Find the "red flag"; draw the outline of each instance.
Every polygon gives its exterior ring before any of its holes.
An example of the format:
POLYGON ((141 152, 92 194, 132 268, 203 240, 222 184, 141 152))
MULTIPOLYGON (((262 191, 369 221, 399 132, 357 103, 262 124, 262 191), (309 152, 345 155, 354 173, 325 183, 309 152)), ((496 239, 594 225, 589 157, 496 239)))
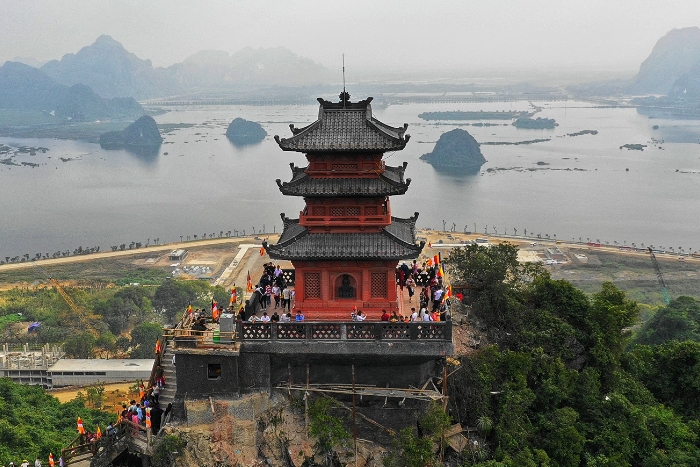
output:
POLYGON ((96 432, 96 438, 99 439, 102 437, 102 434, 99 426, 98 425, 96 432))
POLYGON ((212 312, 213 312, 218 309, 217 307, 217 303, 214 298, 212 298, 211 305, 212 312))
POLYGON ((260 256, 264 256, 265 252, 265 251, 264 247, 261 247, 260 250, 260 256))
POLYGON ((437 254, 433 256, 433 261, 435 265, 439 265, 440 263, 440 259, 438 254, 437 254))
POLYGON ((50 453, 48 459, 49 465, 50 467, 54 467, 55 466, 55 462, 52 453, 50 453))
POLYGON ((253 286, 252 279, 250 275, 250 273, 248 270, 247 279, 247 290, 248 292, 252 292, 253 290, 253 286))

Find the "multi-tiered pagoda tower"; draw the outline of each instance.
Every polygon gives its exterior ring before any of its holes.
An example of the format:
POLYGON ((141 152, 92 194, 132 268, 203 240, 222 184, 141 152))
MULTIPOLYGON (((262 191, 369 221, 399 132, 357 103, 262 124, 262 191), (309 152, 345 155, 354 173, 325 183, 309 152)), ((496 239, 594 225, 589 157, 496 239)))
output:
POLYGON ((277 245, 263 244, 271 258, 291 260, 295 268, 296 308, 302 309, 309 319, 347 319, 354 306, 376 319, 383 308, 389 311, 398 309, 395 269, 399 261, 417 258, 425 243, 416 244, 415 225, 418 213, 407 219, 392 217, 389 196, 405 194, 411 178, 403 180, 407 162, 399 167, 386 166, 382 160, 385 152, 403 150, 410 136, 405 134, 408 125, 398 128, 389 126, 373 118, 370 103, 372 98, 352 103, 344 91, 336 104, 319 98, 320 106, 318 120, 302 129, 290 125, 293 136, 285 139, 275 138, 282 150, 304 152, 309 164, 304 168, 291 165, 292 180, 283 184, 278 178, 277 183, 283 195, 303 197, 306 204, 298 219, 291 219, 282 214, 284 229, 277 245))

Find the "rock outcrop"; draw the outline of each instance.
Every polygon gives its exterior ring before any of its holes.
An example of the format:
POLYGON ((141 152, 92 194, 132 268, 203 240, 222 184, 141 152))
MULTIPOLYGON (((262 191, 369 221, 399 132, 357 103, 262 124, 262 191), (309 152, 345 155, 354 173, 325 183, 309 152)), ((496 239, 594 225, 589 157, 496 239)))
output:
POLYGON ((675 84, 679 81, 693 81, 692 68, 700 63, 700 27, 690 27, 680 29, 674 29, 658 40, 648 58, 641 64, 640 69, 628 91, 635 94, 669 94, 676 86, 678 92, 684 91, 682 83, 675 84))
POLYGON ((440 168, 471 169, 480 167, 486 160, 481 152, 479 143, 466 131, 461 129, 455 129, 441 135, 432 152, 422 155, 420 159, 425 160, 435 167, 440 168))
POLYGON ((232 142, 237 145, 246 145, 258 143, 262 141, 267 136, 266 132, 260 124, 240 118, 235 118, 229 125, 226 132, 226 137, 232 142))
POLYGON ((146 148, 159 147, 163 140, 160 134, 155 120, 149 116, 143 116, 123 130, 110 132, 101 135, 100 140, 101 147, 108 149, 133 148, 146 148))

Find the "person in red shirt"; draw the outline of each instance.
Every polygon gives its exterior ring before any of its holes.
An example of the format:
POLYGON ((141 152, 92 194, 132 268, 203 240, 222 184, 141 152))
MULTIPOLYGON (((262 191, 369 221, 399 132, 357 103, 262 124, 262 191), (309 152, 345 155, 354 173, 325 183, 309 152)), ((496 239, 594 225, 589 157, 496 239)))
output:
POLYGON ((386 310, 382 310, 383 312, 381 316, 381 321, 389 321, 390 319, 390 315, 386 310))

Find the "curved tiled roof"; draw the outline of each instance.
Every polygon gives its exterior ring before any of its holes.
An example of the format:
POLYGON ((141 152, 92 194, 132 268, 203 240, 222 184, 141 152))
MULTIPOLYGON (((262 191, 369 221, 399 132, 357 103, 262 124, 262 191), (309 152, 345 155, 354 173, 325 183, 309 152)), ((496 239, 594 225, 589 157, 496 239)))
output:
POLYGON ((406 219, 392 217, 392 224, 379 232, 373 233, 360 232, 352 233, 312 233, 298 223, 298 219, 289 219, 282 215, 284 223, 284 230, 276 246, 262 243, 272 259, 307 260, 374 259, 383 259, 396 260, 417 258, 425 243, 415 244, 415 224, 417 217, 417 212, 413 217, 406 219))
POLYGON ((290 138, 281 138, 275 135, 275 139, 283 150, 305 152, 320 152, 375 151, 381 152, 399 150, 404 148, 409 138, 405 133, 408 125, 396 128, 382 123, 373 117, 370 104, 372 98, 355 103, 340 104, 327 102, 319 98, 320 105, 318 121, 299 129, 290 126, 293 134, 290 138))
POLYGON ((339 178, 320 178, 312 177, 305 173, 305 168, 291 165, 293 175, 291 181, 283 183, 278 179, 276 180, 281 192, 285 195, 311 197, 315 196, 330 197, 350 196, 369 197, 400 195, 406 192, 410 184, 411 178, 404 181, 403 177, 407 164, 405 162, 403 166, 395 167, 386 166, 383 173, 371 178, 359 178, 355 177, 339 178))

